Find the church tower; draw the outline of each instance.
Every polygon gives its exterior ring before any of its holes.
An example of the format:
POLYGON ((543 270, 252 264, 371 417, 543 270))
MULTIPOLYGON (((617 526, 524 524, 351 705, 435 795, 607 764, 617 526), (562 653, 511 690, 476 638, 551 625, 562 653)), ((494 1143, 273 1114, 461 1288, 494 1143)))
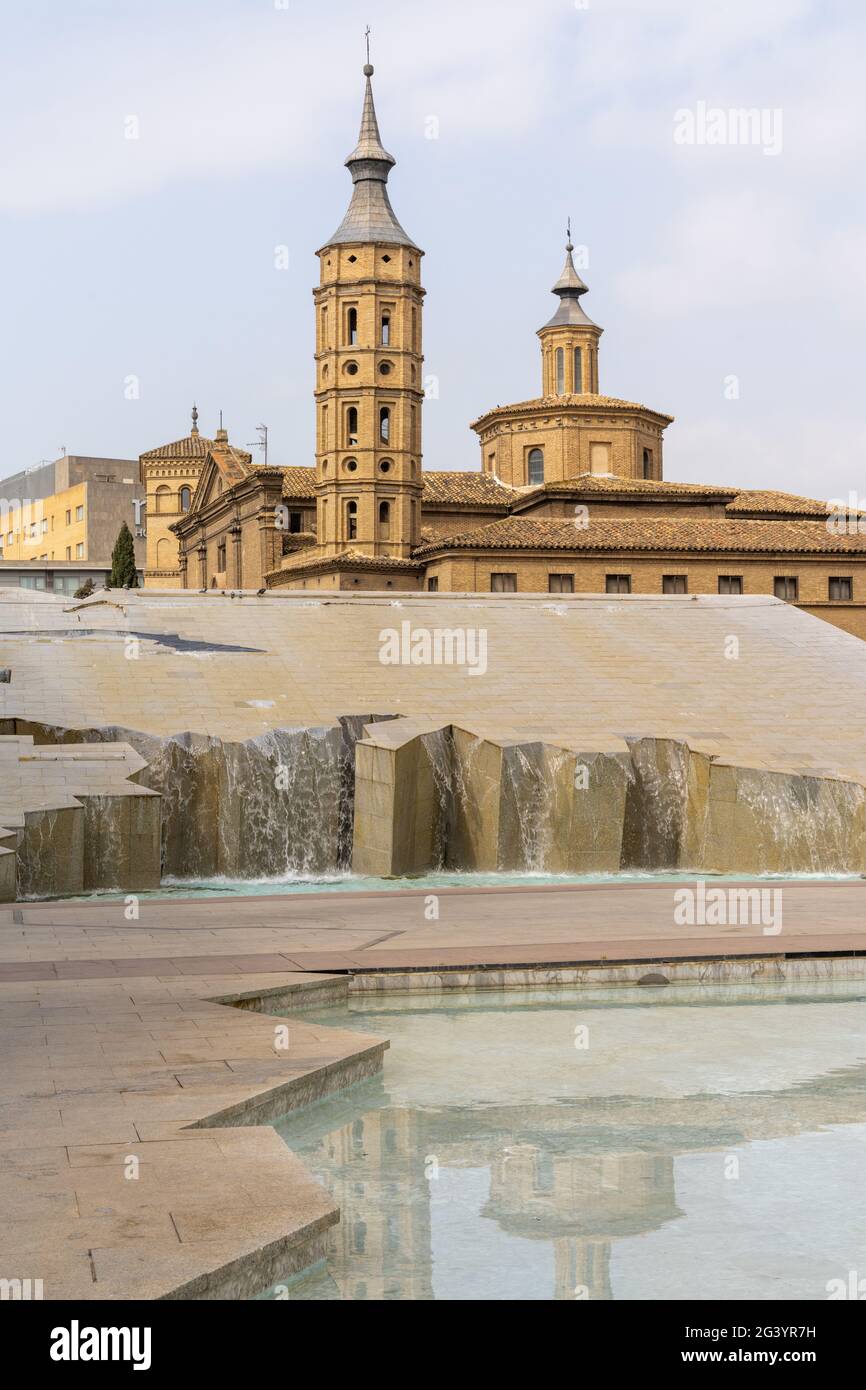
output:
POLYGON ((598 348, 602 330, 588 318, 581 306, 580 297, 589 291, 574 267, 570 222, 569 225, 565 266, 551 292, 561 299, 556 313, 538 333, 541 342, 542 360, 542 396, 599 394, 598 364, 598 348))
POLYGON ((399 224, 388 199, 387 180, 396 159, 382 147, 370 81, 374 70, 368 62, 363 69, 366 82, 359 142, 346 161, 354 186, 351 202, 339 229, 319 251, 320 283, 313 293, 316 307, 316 437, 317 551, 325 557, 349 551, 383 560, 408 560, 420 537, 422 376, 422 309, 424 292, 420 282, 421 251, 399 224))

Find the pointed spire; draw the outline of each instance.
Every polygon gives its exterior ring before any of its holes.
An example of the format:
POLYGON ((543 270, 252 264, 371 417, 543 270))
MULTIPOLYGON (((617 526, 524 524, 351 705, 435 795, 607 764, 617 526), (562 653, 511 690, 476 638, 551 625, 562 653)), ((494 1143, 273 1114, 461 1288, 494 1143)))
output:
POLYGON ((199 436, 198 423, 198 413, 196 404, 194 402, 192 409, 191 417, 192 421, 191 435, 195 437, 199 436))
POLYGON ((383 147, 377 121, 371 81, 375 69, 369 62, 369 29, 367 35, 368 62, 364 65, 365 91, 358 144, 344 162, 350 171, 354 186, 352 200, 343 222, 326 246, 351 243, 386 243, 403 245, 418 250, 397 220, 388 198, 387 179, 397 160, 383 147))
POLYGON ((552 293, 560 298, 560 306, 555 315, 545 327, 572 324, 587 324, 594 326, 579 304, 580 297, 588 292, 588 287, 577 273, 573 259, 574 247, 571 236, 570 217, 568 221, 565 264, 558 280, 552 288, 552 293))

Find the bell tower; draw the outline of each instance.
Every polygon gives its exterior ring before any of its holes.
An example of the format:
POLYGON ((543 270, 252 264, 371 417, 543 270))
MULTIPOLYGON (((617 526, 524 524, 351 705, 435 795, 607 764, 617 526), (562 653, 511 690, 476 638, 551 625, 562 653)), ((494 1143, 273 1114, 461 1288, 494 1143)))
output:
POLYGON ((422 404, 423 390, 421 251, 399 224, 388 199, 387 180, 396 159, 382 147, 370 81, 374 71, 368 60, 363 70, 366 84, 358 145, 346 160, 354 185, 351 203, 337 231, 319 251, 320 282, 314 293, 316 320, 316 447, 317 551, 332 556, 348 550, 368 556, 409 559, 420 537, 422 404))
POLYGON ((584 395, 599 393, 598 363, 598 345, 603 331, 588 318, 581 306, 580 297, 589 291, 574 267, 571 226, 569 221, 564 269, 551 292, 560 298, 560 304, 554 316, 538 333, 541 342, 542 360, 543 396, 584 395))

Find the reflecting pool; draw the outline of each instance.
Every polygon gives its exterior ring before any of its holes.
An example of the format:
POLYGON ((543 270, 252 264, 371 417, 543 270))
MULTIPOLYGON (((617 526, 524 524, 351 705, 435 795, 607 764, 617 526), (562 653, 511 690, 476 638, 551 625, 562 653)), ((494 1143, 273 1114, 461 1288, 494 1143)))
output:
POLYGON ((337 1199, 342 1213, 328 1264, 287 1285, 289 1299, 569 1299, 826 1299, 831 1282, 866 1273, 866 983, 518 991, 356 998, 349 1007, 304 1016, 391 1039, 383 1076, 280 1121, 281 1136, 337 1199))

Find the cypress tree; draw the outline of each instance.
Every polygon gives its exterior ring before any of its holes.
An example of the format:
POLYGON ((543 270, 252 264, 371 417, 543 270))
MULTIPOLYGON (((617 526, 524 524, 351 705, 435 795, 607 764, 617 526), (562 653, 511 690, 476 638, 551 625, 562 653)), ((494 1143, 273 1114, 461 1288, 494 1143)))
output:
POLYGON ((125 520, 122 525, 112 553, 112 564, 110 580, 110 587, 137 587, 137 576, 133 536, 125 520))

